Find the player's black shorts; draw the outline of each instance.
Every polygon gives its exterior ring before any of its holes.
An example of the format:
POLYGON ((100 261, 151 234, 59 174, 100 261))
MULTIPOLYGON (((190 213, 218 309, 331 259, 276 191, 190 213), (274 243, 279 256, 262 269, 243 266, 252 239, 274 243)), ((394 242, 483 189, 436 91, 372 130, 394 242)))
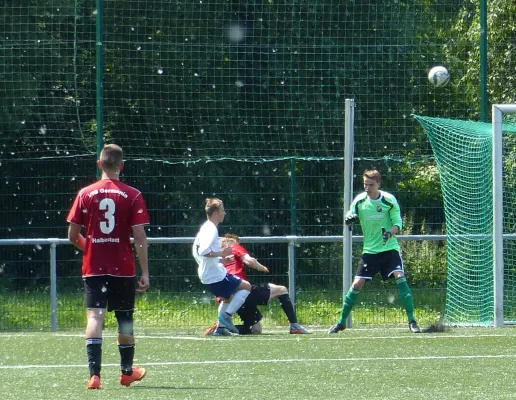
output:
POLYGON ((270 297, 270 287, 268 283, 261 283, 263 284, 253 285, 250 293, 246 299, 246 302, 252 303, 256 305, 267 305, 269 301, 270 297))
POLYGON ((238 328, 241 334, 251 333, 251 327, 257 323, 260 322, 263 317, 257 306, 260 305, 267 305, 270 298, 270 288, 268 283, 263 283, 265 284, 252 285, 252 289, 245 302, 237 312, 237 313, 242 321, 243 326, 238 328))
POLYGON ((135 302, 136 281, 136 277, 119 277, 108 275, 83 277, 86 309, 97 308, 107 309, 109 311, 126 311, 133 310, 135 302))
POLYGON ((393 273, 396 271, 404 272, 403 264, 400 253, 396 250, 389 250, 381 253, 373 254, 364 253, 359 263, 356 277, 371 280, 376 274, 380 272, 383 280, 386 280, 393 277, 393 273))

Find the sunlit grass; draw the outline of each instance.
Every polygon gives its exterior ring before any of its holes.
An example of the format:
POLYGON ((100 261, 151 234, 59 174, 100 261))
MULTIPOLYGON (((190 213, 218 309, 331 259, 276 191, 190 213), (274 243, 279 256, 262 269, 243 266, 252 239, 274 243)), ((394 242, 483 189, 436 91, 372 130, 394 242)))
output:
POLYGON ((320 329, 311 335, 288 335, 284 329, 267 329, 264 335, 226 338, 204 337, 200 334, 167 329, 137 329, 135 362, 148 369, 148 377, 128 388, 119 385, 118 353, 114 330, 104 330, 102 382, 103 387, 99 392, 85 390, 88 373, 82 332, 74 331, 59 333, 40 332, 30 333, 0 333, 0 372, 3 377, 2 399, 140 399, 205 399, 216 398, 237 399, 404 399, 408 398, 469 399, 512 399, 516 390, 513 374, 516 357, 516 328, 507 327, 503 329, 485 328, 453 329, 446 333, 413 335, 406 329, 391 328, 369 329, 352 329, 330 336, 320 329))
MULTIPOLYGON (((152 292, 137 297, 135 316, 136 324, 148 328, 177 328, 202 327, 211 323, 216 316, 216 304, 212 296, 206 293, 186 293, 176 294, 152 292)), ((0 320, 0 330, 49 330, 51 315, 49 293, 24 293, 4 295, 0 308, 0 312, 4 316, 0 320)), ((396 290, 378 290, 364 290, 353 312, 354 323, 360 325, 397 325, 406 323, 405 313, 398 303, 396 290)), ((297 297, 296 306, 299 322, 312 326, 329 326, 337 321, 342 303, 342 293, 330 292, 300 292, 297 297)), ((85 325, 85 313, 82 293, 59 294, 57 305, 57 325, 59 330, 81 328, 85 325)), ((439 319, 442 313, 444 292, 432 290, 426 291, 414 291, 416 302, 416 318, 423 324, 430 324, 439 319)), ((263 326, 286 326, 288 321, 277 300, 272 300, 268 307, 259 307, 264 317, 263 326)), ((117 325, 112 313, 108 313, 105 326, 112 329, 117 325)))

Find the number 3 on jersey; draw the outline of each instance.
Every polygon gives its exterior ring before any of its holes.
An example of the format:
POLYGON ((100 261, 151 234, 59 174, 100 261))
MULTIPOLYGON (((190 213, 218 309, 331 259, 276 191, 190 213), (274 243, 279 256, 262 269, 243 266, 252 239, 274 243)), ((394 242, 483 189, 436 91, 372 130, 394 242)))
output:
POLYGON ((115 203, 112 199, 108 198, 104 198, 99 205, 99 209, 103 211, 105 210, 104 216, 107 221, 100 222, 100 228, 103 234, 107 234, 111 233, 115 227, 115 220, 114 216, 115 210, 115 203))

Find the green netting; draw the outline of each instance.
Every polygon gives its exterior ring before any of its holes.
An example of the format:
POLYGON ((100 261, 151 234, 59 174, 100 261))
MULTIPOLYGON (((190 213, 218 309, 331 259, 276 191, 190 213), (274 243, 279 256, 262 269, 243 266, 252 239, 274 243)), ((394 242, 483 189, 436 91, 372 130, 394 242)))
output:
MULTIPOLYGON (((362 190, 359 174, 367 167, 381 170, 385 189, 395 193, 403 209, 405 234, 442 233, 444 216, 438 176, 428 141, 416 121, 409 117, 413 113, 468 119, 479 118, 480 85, 488 79, 491 102, 515 102, 513 32, 516 10, 510 0, 488 2, 489 25, 487 54, 491 71, 487 78, 480 75, 479 0, 352 1, 332 0, 228 1, 102 0, 104 67, 97 65, 97 12, 95 0, 3 0, 0 16, 0 221, 1 238, 66 237, 66 213, 77 190, 95 179, 97 138, 123 145, 126 161, 123 179, 143 191, 152 218, 148 236, 194 236, 202 218, 203 197, 214 195, 223 197, 230 211, 223 232, 233 231, 243 236, 342 234, 344 99, 355 99, 355 193, 362 190), (441 63, 452 72, 448 86, 436 89, 427 82, 427 70, 441 63), (97 134, 97 101, 102 104, 104 130, 97 134), (97 86, 103 83, 103 98, 97 98, 97 86)), ((341 247, 319 243, 297 249, 296 263, 299 304, 309 304, 313 323, 324 312, 333 322, 341 305, 341 247), (326 304, 321 296, 336 300, 326 304)), ((442 242, 407 242, 403 255, 419 310, 440 310, 446 269, 442 242)), ((47 290, 48 260, 41 261, 48 248, 9 247, 0 263, 1 280, 21 293, 47 290)), ((187 248, 150 247, 151 267, 161 282, 178 281, 172 286, 163 288, 162 294, 188 296, 194 271, 187 248)), ((266 245, 256 248, 257 256, 275 268, 274 279, 285 284, 286 247, 266 245)), ((385 289, 378 283, 378 297, 363 303, 372 305, 362 323, 385 321, 385 289)), ((58 251, 59 271, 78 271, 79 255, 64 247, 58 251)), ((60 293, 67 289, 66 276, 60 275, 60 293)))
POLYGON ((229 2, 220 0, 176 2, 165 0, 119 0, 101 1, 101 10, 96 10, 94 0, 28 1, 22 3, 7 2, 0 17, 0 29, 5 45, 0 47, 0 64, 4 97, 0 111, 4 134, 0 139, 4 158, 62 157, 96 153, 97 69, 101 68, 103 91, 104 139, 122 144, 127 157, 182 162, 210 159, 262 160, 289 157, 319 159, 343 157, 344 98, 355 98, 358 106, 357 127, 363 139, 356 144, 361 157, 400 159, 407 151, 419 155, 422 137, 414 132, 414 123, 408 116, 413 112, 462 116, 472 108, 452 83, 444 88, 434 89, 427 81, 427 71, 436 64, 445 63, 455 76, 467 59, 469 47, 478 44, 477 39, 459 44, 450 41, 455 25, 475 9, 468 1, 398 2, 319 0, 229 2), (103 14, 102 45, 104 68, 96 63, 98 12, 103 14))
MULTIPOLYGON (((476 323, 487 324, 492 323, 494 316, 493 273, 492 148, 492 125, 487 123, 415 116, 424 128, 433 149, 441 180, 446 220, 448 270, 445 320, 450 323, 476 323)), ((516 125, 505 123, 503 129, 505 134, 503 139, 504 149, 504 234, 514 233, 516 219, 513 210, 516 195, 515 162, 516 153, 515 140, 516 125)), ((515 243, 514 238, 504 240, 504 297, 505 319, 514 319, 514 305, 516 287, 514 247, 515 243)))

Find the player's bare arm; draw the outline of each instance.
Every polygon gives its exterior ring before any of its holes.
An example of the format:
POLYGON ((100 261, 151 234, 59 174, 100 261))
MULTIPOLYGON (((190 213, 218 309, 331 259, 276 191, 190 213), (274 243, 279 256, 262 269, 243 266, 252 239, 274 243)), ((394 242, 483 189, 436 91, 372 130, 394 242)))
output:
POLYGON ((138 293, 143 293, 150 287, 148 265, 148 245, 145 230, 143 225, 139 225, 137 226, 133 226, 132 229, 134 240, 134 244, 136 252, 141 269, 141 276, 138 281, 138 289, 135 291, 138 293))
POLYGON ((70 223, 68 230, 68 238, 72 244, 78 248, 79 250, 84 251, 85 249, 86 240, 84 236, 83 236, 81 232, 82 227, 83 226, 72 223, 70 223))
POLYGON ((269 272, 268 268, 263 265, 255 258, 246 253, 242 257, 242 261, 249 267, 257 270, 261 272, 267 273, 269 272))

